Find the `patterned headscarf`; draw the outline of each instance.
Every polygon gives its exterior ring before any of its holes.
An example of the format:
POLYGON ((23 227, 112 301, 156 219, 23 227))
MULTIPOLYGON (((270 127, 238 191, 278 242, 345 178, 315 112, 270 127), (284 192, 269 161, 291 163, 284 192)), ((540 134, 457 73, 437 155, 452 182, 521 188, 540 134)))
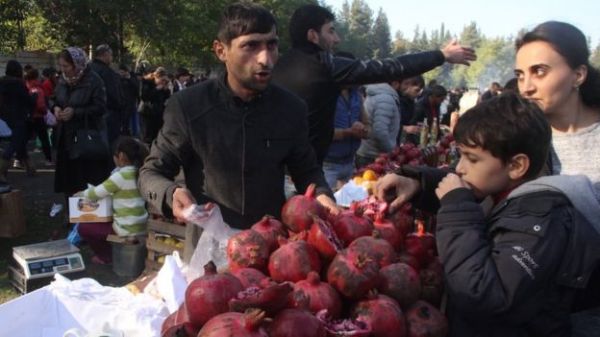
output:
POLYGON ((84 69, 85 69, 88 62, 87 57, 85 53, 81 48, 75 47, 67 47, 66 50, 70 55, 73 61, 73 66, 74 64, 76 74, 72 77, 67 77, 63 72, 63 77, 69 84, 73 84, 77 82, 82 77, 84 69))

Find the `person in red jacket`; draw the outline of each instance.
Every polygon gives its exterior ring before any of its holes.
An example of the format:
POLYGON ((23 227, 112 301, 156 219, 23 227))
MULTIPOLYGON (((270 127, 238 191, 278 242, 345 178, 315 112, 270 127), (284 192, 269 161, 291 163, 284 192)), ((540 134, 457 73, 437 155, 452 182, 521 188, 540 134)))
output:
POLYGON ((35 133, 40 140, 47 165, 52 165, 52 159, 50 143, 44 117, 48 110, 46 93, 39 80, 39 71, 35 67, 26 72, 24 77, 30 94, 35 99, 35 106, 28 123, 29 130, 28 134, 35 133))

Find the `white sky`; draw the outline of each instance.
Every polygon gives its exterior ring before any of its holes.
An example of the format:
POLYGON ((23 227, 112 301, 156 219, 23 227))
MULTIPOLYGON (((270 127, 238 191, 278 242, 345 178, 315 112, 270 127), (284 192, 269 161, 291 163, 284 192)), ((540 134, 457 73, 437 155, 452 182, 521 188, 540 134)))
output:
MULTIPOLYGON (((393 40, 396 31, 401 30, 405 38, 412 39, 415 28, 418 24, 421 30, 425 29, 428 34, 434 29, 438 29, 443 21, 446 27, 452 34, 459 35, 463 27, 474 20, 484 35, 488 37, 516 35, 521 28, 531 29, 539 23, 550 20, 556 20, 568 22, 578 27, 587 36, 591 37, 591 49, 595 48, 600 42, 600 0, 503 0, 499 1, 445 0, 365 0, 376 16, 381 7, 386 14, 389 21, 393 40)), ((337 11, 341 8, 345 0, 323 0, 337 11)), ((351 4, 352 0, 346 0, 351 4)))

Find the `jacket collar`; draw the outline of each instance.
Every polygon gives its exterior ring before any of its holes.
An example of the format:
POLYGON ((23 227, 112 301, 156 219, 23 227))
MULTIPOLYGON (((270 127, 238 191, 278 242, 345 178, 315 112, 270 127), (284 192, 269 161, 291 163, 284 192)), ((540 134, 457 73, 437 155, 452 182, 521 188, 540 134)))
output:
POLYGON ((251 101, 247 102, 244 101, 240 98, 232 91, 227 82, 227 72, 223 72, 223 74, 217 78, 218 84, 219 96, 223 102, 233 102, 237 106, 243 106, 254 105, 262 102, 265 98, 269 96, 272 90, 272 84, 268 84, 270 85, 262 92, 256 95, 251 101))

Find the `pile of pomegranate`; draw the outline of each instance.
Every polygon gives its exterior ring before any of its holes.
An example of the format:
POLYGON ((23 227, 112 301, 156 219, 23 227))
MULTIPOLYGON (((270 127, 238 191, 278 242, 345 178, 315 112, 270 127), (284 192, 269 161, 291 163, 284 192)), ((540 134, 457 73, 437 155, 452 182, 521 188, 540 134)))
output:
POLYGON ((371 170, 379 177, 387 173, 396 171, 402 165, 406 164, 414 166, 420 166, 425 165, 433 167, 447 167, 450 159, 451 145, 454 142, 452 134, 445 134, 436 144, 421 148, 411 143, 403 143, 396 147, 390 153, 382 153, 376 158, 374 162, 358 169, 355 176, 362 176, 366 170, 371 170))
POLYGON ((305 194, 291 197, 283 207, 282 222, 267 215, 250 229, 241 232, 230 238, 227 248, 229 267, 228 272, 218 273, 213 263, 206 264, 204 275, 193 281, 187 288, 183 305, 162 324, 162 336, 219 337, 231 336, 312 337, 352 336, 395 337, 415 337, 419 336, 442 337, 447 334, 447 320, 439 310, 443 289, 442 268, 437 258, 434 238, 421 219, 414 220, 412 207, 408 204, 394 214, 388 214, 387 204, 372 198, 353 204, 350 209, 335 216, 329 214, 314 198, 314 186, 310 186, 305 194))

